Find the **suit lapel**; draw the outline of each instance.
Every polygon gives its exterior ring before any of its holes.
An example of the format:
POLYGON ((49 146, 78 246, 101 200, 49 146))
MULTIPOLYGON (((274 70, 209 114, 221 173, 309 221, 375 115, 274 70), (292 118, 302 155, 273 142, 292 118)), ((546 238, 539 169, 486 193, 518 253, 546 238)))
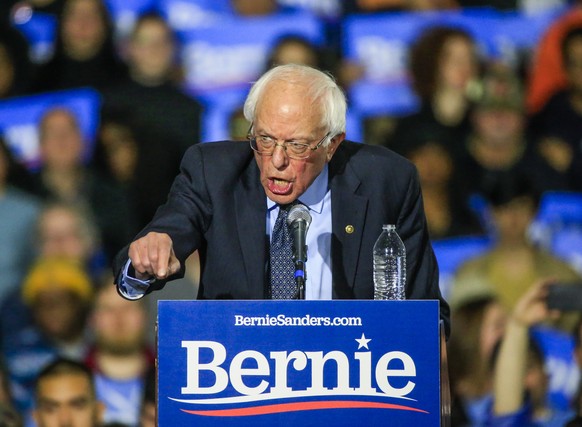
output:
POLYGON ((249 298, 254 299, 263 298, 264 288, 266 257, 266 244, 265 240, 266 228, 266 197, 260 182, 259 171, 253 159, 242 175, 234 191, 235 205, 234 215, 236 219, 240 245, 249 287, 249 298))
POLYGON ((330 182, 332 205, 332 254, 333 298, 353 298, 353 289, 359 263, 360 251, 368 203, 367 198, 356 193, 361 184, 360 180, 348 164, 348 152, 341 144, 330 163, 330 182))

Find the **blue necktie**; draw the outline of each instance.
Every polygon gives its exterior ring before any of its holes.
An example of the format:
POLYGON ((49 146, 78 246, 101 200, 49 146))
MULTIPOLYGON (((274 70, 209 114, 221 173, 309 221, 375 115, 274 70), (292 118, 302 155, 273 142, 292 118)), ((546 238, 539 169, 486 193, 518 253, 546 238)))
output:
POLYGON ((292 255, 292 240, 288 229, 287 220, 288 211, 291 205, 280 205, 279 213, 274 226, 272 234, 270 250, 270 271, 271 299, 295 299, 297 292, 296 283, 294 277, 295 270, 292 255))

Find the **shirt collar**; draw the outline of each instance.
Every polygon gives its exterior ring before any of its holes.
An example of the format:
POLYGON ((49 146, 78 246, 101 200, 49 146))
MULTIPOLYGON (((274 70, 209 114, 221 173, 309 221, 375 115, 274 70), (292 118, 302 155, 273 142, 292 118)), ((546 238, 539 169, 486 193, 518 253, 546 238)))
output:
MULTIPOLYGON (((300 197, 299 200, 302 204, 306 205, 309 209, 317 213, 321 213, 323 209, 324 198, 328 188, 328 165, 326 164, 321 172, 314 181, 300 197)), ((267 206, 268 210, 274 209, 278 204, 267 197, 267 206)))

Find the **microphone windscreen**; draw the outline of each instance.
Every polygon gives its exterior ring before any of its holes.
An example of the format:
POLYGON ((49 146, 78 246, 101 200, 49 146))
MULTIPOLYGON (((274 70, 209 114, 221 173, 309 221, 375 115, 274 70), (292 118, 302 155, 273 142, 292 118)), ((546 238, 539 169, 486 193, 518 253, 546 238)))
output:
POLYGON ((291 207, 288 214, 287 219, 287 223, 289 227, 298 220, 302 220, 306 222, 306 229, 308 228, 312 220, 309 210, 305 205, 298 203, 291 207))

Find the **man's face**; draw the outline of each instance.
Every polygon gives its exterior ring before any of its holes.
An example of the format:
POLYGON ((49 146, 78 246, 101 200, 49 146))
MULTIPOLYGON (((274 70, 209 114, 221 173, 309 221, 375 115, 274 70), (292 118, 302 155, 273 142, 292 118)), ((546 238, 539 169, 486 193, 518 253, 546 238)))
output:
POLYGON ((492 211, 494 221, 499 233, 501 239, 513 242, 522 242, 526 237, 527 231, 534 218, 536 212, 534 200, 531 197, 523 196, 514 199, 503 205, 495 207, 492 211))
POLYGON ((98 1, 92 0, 77 0, 66 3, 65 9, 63 14, 62 33, 63 42, 66 52, 74 58, 82 60, 88 59, 95 55, 105 41, 106 35, 106 28, 105 23, 100 11, 98 1))
POLYGON ((76 340, 82 332, 85 306, 77 295, 55 284, 54 288, 43 290, 38 293, 33 303, 32 310, 34 318, 38 327, 51 339, 62 341, 69 341, 76 340))
POLYGON ((147 79, 160 80, 166 79, 171 71, 175 52, 175 48, 173 39, 169 29, 162 22, 155 20, 145 20, 137 30, 129 45, 129 63, 132 73, 139 77, 147 79))
POLYGON ((477 109, 474 113, 474 125, 476 132, 481 140, 487 143, 491 146, 505 147, 509 143, 521 142, 519 138, 522 135, 525 122, 524 115, 518 111, 506 108, 500 108, 498 109, 477 109))
MULTIPOLYGON (((263 135, 275 139, 279 145, 288 140, 308 144, 313 148, 323 138, 328 130, 322 126, 322 112, 318 101, 313 102, 305 96, 305 88, 299 85, 278 81, 270 83, 257 105, 253 129, 255 136, 263 135)), ((342 134, 334 137, 328 146, 320 146, 316 151, 311 151, 307 159, 298 160, 289 158, 283 147, 277 146, 271 156, 262 156, 255 152, 255 158, 259 167, 261 183, 267 196, 278 204, 288 204, 299 198, 322 171, 326 163, 330 161, 338 146, 344 138, 342 134)))
POLYGON ((47 115, 41 125, 41 142, 40 146, 43 163, 48 166, 58 169, 65 169, 77 166, 81 162, 83 146, 82 137, 74 118, 67 112, 60 110, 55 110, 47 115))
POLYGON ((141 351, 145 342, 145 333, 146 321, 144 307, 138 302, 126 300, 119 296, 113 283, 108 283, 105 288, 97 296, 92 317, 92 322, 98 347, 102 351, 118 355, 130 354, 137 351, 141 351))
POLYGON ((39 222, 40 249, 43 256, 66 257, 84 262, 89 256, 92 249, 88 240, 82 234, 81 227, 79 220, 72 211, 58 207, 44 212, 39 222))
POLYGON ((37 385, 37 406, 34 412, 34 417, 38 427, 96 427, 100 423, 103 409, 101 404, 97 402, 89 379, 81 374, 71 373, 46 377, 37 385))

